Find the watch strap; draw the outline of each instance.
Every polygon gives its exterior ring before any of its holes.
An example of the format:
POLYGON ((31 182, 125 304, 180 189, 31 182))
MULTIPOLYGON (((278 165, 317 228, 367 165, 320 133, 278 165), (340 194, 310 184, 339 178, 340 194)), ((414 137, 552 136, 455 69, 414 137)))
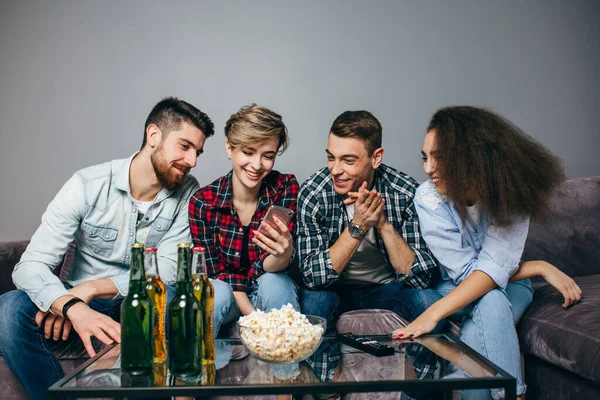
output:
POLYGON ((65 303, 62 309, 62 317, 68 321, 70 321, 70 320, 67 315, 68 310, 74 305, 81 302, 84 303, 82 299, 77 297, 73 297, 65 303))

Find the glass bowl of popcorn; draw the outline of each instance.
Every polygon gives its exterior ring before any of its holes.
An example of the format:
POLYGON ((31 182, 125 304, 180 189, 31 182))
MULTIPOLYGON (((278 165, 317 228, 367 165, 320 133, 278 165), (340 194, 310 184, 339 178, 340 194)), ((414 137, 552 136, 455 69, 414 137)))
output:
POLYGON ((291 305, 287 304, 280 309, 273 309, 266 313, 260 310, 256 310, 246 316, 239 318, 238 325, 240 338, 251 354, 263 361, 273 364, 291 364, 300 362, 311 356, 321 344, 326 327, 326 320, 321 317, 302 314, 294 309, 291 305))

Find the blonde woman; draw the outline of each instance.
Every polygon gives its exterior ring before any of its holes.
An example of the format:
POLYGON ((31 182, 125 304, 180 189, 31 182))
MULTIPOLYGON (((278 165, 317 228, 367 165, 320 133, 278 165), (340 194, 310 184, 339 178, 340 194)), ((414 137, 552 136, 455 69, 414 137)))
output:
POLYGON ((294 175, 280 173, 273 169, 277 155, 286 150, 288 143, 287 130, 280 115, 266 108, 254 105, 242 108, 230 117, 225 126, 226 152, 232 163, 231 171, 195 193, 190 202, 189 209, 190 226, 194 244, 205 247, 208 274, 215 288, 214 332, 216 336, 221 325, 236 320, 242 315, 247 315, 255 309, 268 310, 290 303, 299 311, 296 287, 285 271, 291 261, 294 250, 292 235, 295 219, 286 225, 276 218, 274 224, 267 226, 268 236, 257 230, 270 205, 282 206, 295 211, 299 186, 294 175))

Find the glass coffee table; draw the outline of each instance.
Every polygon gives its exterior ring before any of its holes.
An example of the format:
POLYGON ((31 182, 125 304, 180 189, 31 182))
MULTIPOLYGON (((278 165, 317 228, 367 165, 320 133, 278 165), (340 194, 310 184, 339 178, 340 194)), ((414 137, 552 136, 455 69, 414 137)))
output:
POLYGON ((47 398, 130 398, 134 397, 151 398, 182 396, 201 398, 216 396, 247 396, 285 394, 295 395, 296 399, 309 394, 318 399, 340 394, 363 393, 365 399, 373 398, 372 392, 404 392, 403 398, 424 399, 438 398, 451 400, 453 391, 501 388, 505 389, 505 400, 516 400, 516 380, 511 376, 451 335, 426 335, 411 341, 392 341, 386 336, 366 336, 396 348, 393 355, 376 357, 340 343, 333 337, 326 337, 313 356, 300 364, 271 364, 262 361, 249 354, 239 339, 216 339, 217 358, 214 365, 204 367, 201 375, 194 379, 182 380, 170 375, 164 363, 156 364, 153 373, 146 376, 131 376, 122 372, 120 368, 120 345, 108 346, 91 359, 48 389, 47 398))

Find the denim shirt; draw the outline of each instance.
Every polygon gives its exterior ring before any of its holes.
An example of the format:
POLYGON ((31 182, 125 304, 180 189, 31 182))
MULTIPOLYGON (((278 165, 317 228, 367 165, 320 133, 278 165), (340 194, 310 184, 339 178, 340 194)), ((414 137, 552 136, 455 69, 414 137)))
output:
POLYGON ((421 226, 422 233, 429 248, 440 264, 441 273, 444 280, 451 280, 458 285, 469 275, 474 271, 480 270, 490 276, 500 288, 505 289, 510 277, 518 270, 526 239, 530 222, 528 217, 518 219, 511 226, 505 227, 498 226, 488 217, 480 214, 476 228, 470 222, 461 220, 457 210, 447 198, 438 193, 432 181, 426 181, 417 188, 415 203, 421 226))
POLYGON ((68 293, 63 283, 51 272, 59 265, 70 243, 75 239, 76 247, 73 264, 66 283, 76 286, 86 281, 107 278, 111 279, 118 289, 117 297, 126 295, 128 291, 131 245, 136 242, 137 229, 144 229, 148 233, 145 243, 146 247, 157 247, 160 277, 167 284, 173 284, 176 276, 177 243, 191 242, 188 219, 188 201, 199 186, 195 178, 188 174, 180 187, 173 192, 163 188, 156 196, 143 219, 138 222, 138 211, 132 197, 129 182, 129 168, 136 153, 127 159, 116 160, 83 169, 75 173, 65 184, 51 202, 42 217, 42 223, 34 234, 20 261, 15 267, 12 276, 15 286, 26 293, 41 311, 47 311, 56 299, 68 293))

